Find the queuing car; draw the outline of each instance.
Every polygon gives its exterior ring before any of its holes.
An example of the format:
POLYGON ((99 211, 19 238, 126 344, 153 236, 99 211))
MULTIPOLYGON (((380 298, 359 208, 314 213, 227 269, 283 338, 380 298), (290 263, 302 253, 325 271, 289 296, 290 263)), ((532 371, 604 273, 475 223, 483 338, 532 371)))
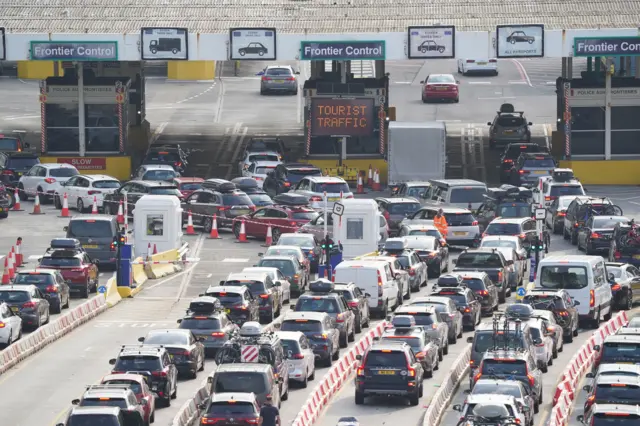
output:
POLYGON ((421 96, 423 104, 432 100, 448 100, 457 103, 459 102, 459 82, 450 74, 432 74, 427 76, 426 80, 420 82, 422 85, 422 92, 421 96))
POLYGON ((488 188, 485 197, 485 202, 474 212, 474 216, 478 220, 481 231, 484 231, 491 222, 497 218, 507 219, 531 217, 532 205, 532 190, 525 188, 517 188, 511 185, 504 185, 498 188, 488 188))
POLYGON ((230 337, 238 328, 227 316, 218 300, 209 296, 205 296, 194 299, 190 303, 189 308, 183 317, 177 320, 180 329, 191 330, 196 337, 201 339, 205 349, 205 355, 214 355, 228 341, 230 337))
POLYGON ((19 340, 22 338, 22 319, 19 314, 19 307, 18 311, 14 312, 14 306, 10 306, 5 300, 11 300, 11 297, 16 298, 22 295, 17 294, 2 294, 0 291, 0 322, 2 325, 0 328, 0 344, 6 347, 19 340))
POLYGON ((250 164, 247 168, 242 171, 242 176, 252 178, 256 180, 259 188, 263 188, 263 184, 268 174, 273 172, 278 165, 282 164, 281 162, 269 161, 257 161, 250 164))
POLYGON ((511 289, 508 284, 508 266, 505 258, 501 251, 496 248, 480 248, 476 249, 468 249, 461 253, 454 261, 455 266, 452 272, 464 274, 469 271, 482 271, 487 273, 493 282, 498 287, 499 293, 499 302, 502 303, 506 300, 507 295, 511 293, 511 289))
POLYGON ((93 425, 98 421, 103 422, 108 425, 127 426, 144 426, 144 420, 137 411, 132 412, 113 406, 92 406, 90 407, 74 407, 69 410, 67 414, 64 423, 59 423, 55 426, 93 425))
POLYGON ((180 145, 175 145, 162 145, 158 146, 154 145, 150 147, 145 157, 142 162, 143 165, 154 165, 163 164, 172 166, 176 172, 183 174, 185 171, 188 164, 188 153, 181 148, 180 145))
POLYGON ((563 330, 563 338, 569 343, 573 342, 573 337, 578 336, 579 324, 579 315, 576 307, 580 302, 572 298, 566 290, 538 289, 532 289, 527 291, 521 303, 530 305, 535 310, 546 310, 552 312, 556 321, 563 330))
POLYGON ((423 306, 432 307, 438 315, 441 321, 447 322, 448 327, 448 339, 450 344, 455 344, 458 338, 461 338, 463 333, 463 315, 451 298, 439 296, 424 296, 422 297, 417 297, 412 300, 409 306, 423 306))
POLYGON ((482 236, 517 236, 522 242, 524 244, 532 245, 538 235, 536 228, 536 221, 530 217, 514 218, 504 218, 498 217, 488 224, 482 236))
POLYGON ((80 407, 94 407, 99 406, 118 407, 124 412, 130 415, 137 413, 139 418, 145 418, 145 407, 146 401, 139 401, 133 391, 129 386, 121 385, 91 385, 87 387, 81 398, 72 400, 72 405, 80 407))
POLYGON ((141 337, 137 340, 144 345, 158 345, 163 347, 167 350, 171 357, 173 364, 177 367, 179 375, 196 378, 198 371, 203 371, 205 364, 205 351, 202 337, 196 337, 190 330, 180 329, 151 330, 145 337, 141 337))
POLYGON ((231 182, 236 185, 237 189, 244 192, 249 198, 257 208, 262 207, 270 206, 274 204, 274 202, 269 195, 260 188, 257 180, 249 177, 240 177, 234 178, 231 182))
POLYGON ((519 236, 487 236, 483 237, 480 243, 480 248, 502 248, 514 250, 517 256, 515 257, 514 262, 518 270, 524 273, 528 270, 529 249, 524 246, 522 241, 519 236))
POLYGON ((640 419, 640 407, 636 405, 620 404, 599 404, 595 403, 591 408, 589 415, 579 415, 575 418, 584 425, 597 426, 634 426, 640 419))
MULTIPOLYGON (((299 246, 287 245, 273 245, 268 247, 265 253, 258 253, 259 257, 287 256, 291 256, 297 259, 298 261, 307 272, 310 268, 310 261, 299 246)), ((278 268, 271 268, 274 269, 278 268)))
POLYGON ((290 256, 263 256, 255 267, 264 267, 277 268, 287 279, 291 286, 291 292, 296 295, 302 294, 309 287, 309 271, 299 262, 297 258, 290 256))
MULTIPOLYGON (((296 96, 298 92, 298 79, 299 71, 294 71, 292 67, 288 65, 269 65, 261 73, 261 79, 260 94, 265 95, 271 92, 285 92, 296 96)), ((244 57, 244 49, 249 53, 257 53, 261 56, 265 54, 268 50, 260 43, 254 42, 245 47, 240 48, 240 54, 244 57)))
POLYGON ((46 203, 52 201, 56 192, 59 191, 60 185, 79 173, 74 165, 63 163, 50 163, 48 164, 36 164, 19 178, 18 185, 21 200, 26 200, 34 197, 38 195, 41 203, 46 203))
POLYGON ((500 158, 500 181, 505 184, 509 182, 511 168, 514 163, 519 157, 521 153, 549 153, 549 149, 536 143, 526 142, 516 142, 507 144, 503 153, 500 158))
POLYGON ((202 189, 203 178, 195 177, 175 177, 172 182, 178 189, 185 198, 192 194, 194 191, 202 189))
POLYGON ((133 218, 133 212, 136 203, 143 195, 173 195, 181 199, 182 195, 175 184, 161 181, 153 181, 131 180, 121 185, 118 189, 113 192, 105 194, 103 199, 105 214, 117 215, 120 202, 124 202, 125 194, 127 199, 128 209, 128 216, 133 218))
POLYGON ((198 408, 202 414, 199 423, 203 425, 220 423, 222 425, 234 424, 231 422, 242 422, 242 424, 258 424, 260 417, 260 407, 253 392, 243 393, 237 393, 215 392, 206 401, 200 404, 198 408))
POLYGON ((500 106, 493 121, 488 122, 490 139, 489 142, 490 148, 493 149, 501 145, 506 145, 511 143, 530 142, 531 138, 530 126, 532 126, 532 122, 527 122, 523 111, 516 111, 512 104, 505 103, 500 106))
POLYGON ((80 297, 87 298, 91 292, 97 292, 98 282, 98 269, 96 260, 91 260, 86 252, 81 252, 66 250, 55 250, 39 258, 37 269, 38 268, 52 269, 59 270, 68 285, 72 295, 78 294, 80 297))
POLYGON ((155 422, 155 397, 148 385, 145 376, 138 374, 121 373, 119 374, 109 374, 103 377, 100 384, 105 385, 125 386, 130 388, 133 392, 138 403, 142 405, 144 412, 144 420, 146 425, 155 422))
POLYGON ((307 197, 309 201, 310 205, 313 209, 324 210, 326 208, 332 211, 335 202, 343 198, 349 199, 354 197, 351 190, 345 180, 339 177, 319 176, 304 176, 298 183, 290 192, 307 197), (324 197, 326 193, 326 202, 324 197))
POLYGON ((427 181, 412 181, 402 183, 391 188, 393 197, 399 197, 403 198, 410 197, 416 199, 421 202, 425 201, 431 187, 431 183, 427 181))
POLYGON ((275 151, 267 150, 262 151, 245 151, 241 160, 238 164, 238 171, 239 175, 243 176, 244 171, 247 170, 252 163, 265 161, 267 162, 280 163, 282 160, 282 155, 275 151))
POLYGON ((334 291, 343 297, 354 314, 355 332, 359 333, 363 330, 361 329, 369 327, 370 321, 370 312, 367 298, 369 297, 368 293, 365 293, 353 283, 334 283, 334 291))
POLYGON ((23 285, 28 286, 33 285, 37 287, 49 303, 51 313, 56 314, 61 312, 63 308, 68 308, 70 300, 70 290, 69 286, 62 275, 59 270, 40 268, 35 269, 24 269, 17 272, 12 283, 15 286, 23 285))
POLYGON ((428 277, 435 278, 439 277, 442 273, 447 271, 449 266, 449 247, 446 245, 442 245, 440 241, 434 237, 430 236, 415 235, 402 237, 407 241, 408 248, 414 250, 420 260, 426 264, 428 277))
POLYGON ((270 363, 253 363, 229 363, 221 364, 212 371, 207 379, 210 394, 212 395, 230 392, 238 393, 242 394, 247 393, 253 393, 258 403, 262 405, 266 401, 267 395, 271 395, 273 404, 277 406, 281 404, 281 396, 280 387, 282 381, 270 363))
POLYGON ((534 309, 533 315, 546 322, 546 332, 548 332, 553 341, 553 350, 554 358, 557 358, 557 353, 564 351, 564 345, 563 330, 556 320, 555 314, 553 311, 545 310, 540 310, 534 309))
POLYGON ((383 261, 388 263, 393 279, 396 283, 401 295, 404 300, 409 299, 412 289, 409 272, 405 268, 400 260, 394 255, 390 255, 386 256, 364 256, 359 259, 361 261, 373 261, 371 262, 383 261))
POLYGON ((284 156, 286 152, 291 151, 286 148, 283 141, 280 137, 275 137, 255 136, 250 138, 244 150, 243 157, 248 153, 259 152, 277 152, 280 156, 284 156))
POLYGON ((620 223, 625 224, 631 220, 624 216, 592 216, 578 229, 576 242, 578 250, 584 250, 587 255, 591 255, 600 252, 608 252, 610 248, 615 226, 620 223))
POLYGON ((504 395, 514 397, 520 412, 525 414, 524 419, 520 419, 523 426, 533 426, 534 417, 533 412, 530 408, 534 406, 534 399, 521 382, 513 380, 500 380, 488 378, 483 378, 476 382, 470 395, 504 395), (529 408, 529 410, 521 410, 525 407, 529 408))
POLYGON ((278 243, 282 234, 287 234, 295 232, 303 225, 317 216, 317 212, 307 207, 274 205, 261 208, 250 214, 239 215, 234 218, 232 228, 235 235, 239 236, 242 222, 244 221, 247 236, 253 236, 259 238, 266 238, 269 226, 271 229, 273 243, 278 243))
POLYGON ((204 295, 218 299, 224 308, 229 319, 236 324, 240 326, 247 321, 260 321, 260 315, 258 302, 247 286, 210 286, 206 291, 204 295))
MULTIPOLYGON (((546 210, 545 215, 545 224, 555 234, 561 233, 564 228, 564 220, 568 207, 571 203, 577 197, 572 195, 568 195, 564 196, 560 196, 554 199, 546 210)), ((583 196, 584 199, 589 198, 588 196, 583 196)))
POLYGON ((288 380, 296 382, 300 384, 302 388, 306 388, 308 381, 315 379, 315 356, 308 339, 305 334, 299 331, 278 331, 276 333, 281 340, 283 346, 285 351, 287 362, 289 365, 289 373, 288 380))
MULTIPOLYGON (((428 279, 428 274, 427 265, 423 262, 415 251, 408 249, 408 241, 404 238, 390 238, 385 243, 382 255, 396 258, 409 275, 409 288, 413 291, 419 291, 420 288, 427 285, 428 279)), ((400 288, 400 296, 405 291, 400 288)))
MULTIPOLYGON (((432 221, 441 208, 447 223, 447 235, 444 237, 449 245, 453 245, 472 246, 480 242, 480 232, 478 222, 469 209, 453 207, 426 206, 408 216, 404 223, 410 224, 414 221, 419 220, 425 220, 432 221)), ((434 223, 427 223, 431 225, 434 223)))
POLYGON ((180 177, 180 173, 176 172, 173 166, 164 164, 155 164, 153 165, 143 165, 132 175, 132 179, 147 181, 154 181, 173 182, 174 178, 180 177))
POLYGON ((496 58, 479 58, 462 58, 457 60, 457 72, 462 75, 477 74, 489 74, 498 75, 498 62, 496 58))
POLYGON ((461 412, 461 419, 468 420, 471 424, 478 417, 482 418, 483 408, 494 415, 500 412, 500 420, 506 421, 510 418, 514 418, 514 423, 529 426, 533 426, 533 414, 530 407, 522 406, 513 396, 504 394, 492 394, 472 393, 466 399, 463 405, 458 404, 454 405, 453 410, 461 412))
POLYGON ((397 235, 402 221, 408 216, 416 211, 420 208, 420 203, 413 198, 404 198, 398 197, 384 198, 380 197, 375 199, 382 214, 385 218, 389 227, 391 236, 397 235))
POLYGON ((528 322, 530 333, 535 346, 534 353, 537 363, 539 369, 544 373, 548 372, 548 366, 553 365, 553 359, 558 357, 557 350, 553 333, 555 330, 551 328, 547 321, 542 318, 534 317, 529 318, 528 322))
POLYGON ((322 170, 314 166, 303 163, 286 163, 277 165, 273 171, 268 173, 265 179, 264 178, 263 188, 272 198, 279 194, 286 193, 301 180, 304 176, 322 176, 322 170))
POLYGON ((556 167, 555 161, 551 154, 541 153, 522 153, 514 163, 510 173, 510 183, 515 186, 534 187, 538 185, 539 177, 550 176, 556 167))
POLYGON ((431 293, 431 296, 437 296, 450 298, 455 304, 458 310, 462 315, 462 319, 463 327, 473 331, 481 321, 481 304, 476 295, 469 289, 465 287, 459 288, 443 288, 431 293))
POLYGON ((490 278, 485 272, 477 271, 468 271, 461 274, 462 281, 462 285, 472 290, 480 302, 482 313, 486 315, 492 315, 493 311, 497 310, 499 306, 499 300, 498 289, 494 284, 490 278))
POLYGON ((614 307, 620 309, 628 310, 632 309, 633 305, 640 300, 640 270, 634 266, 630 264, 611 262, 606 263, 607 274, 613 274, 614 281, 611 284, 611 288, 614 307))
POLYGON ((280 329, 281 332, 288 331, 298 331, 304 333, 308 338, 316 360, 328 367, 331 366, 333 360, 338 360, 340 356, 340 345, 339 343, 340 333, 335 324, 333 319, 326 312, 293 312, 289 311, 284 315, 280 329))
POLYGON ((74 208, 80 213, 91 210, 94 202, 95 202, 98 211, 105 211, 104 194, 115 192, 121 185, 120 181, 113 177, 106 175, 75 175, 65 182, 62 182, 55 191, 53 199, 54 205, 57 209, 62 209, 64 196, 66 195, 69 208, 74 208))
POLYGON ((430 236, 436 238, 442 247, 447 247, 446 236, 443 236, 437 228, 432 224, 428 224, 423 222, 434 222, 431 220, 419 220, 413 221, 404 221, 401 225, 397 237, 414 236, 430 236))
POLYGON ((247 287, 252 296, 258 300, 259 306, 259 317, 261 322, 268 324, 272 322, 274 318, 279 316, 282 311, 283 303, 281 296, 281 292, 276 289, 282 284, 276 281, 273 281, 270 274, 266 272, 251 271, 251 272, 232 273, 228 275, 227 279, 219 282, 220 286, 227 287, 247 287))
POLYGON ((640 377, 619 375, 617 376, 601 376, 590 385, 584 385, 583 390, 589 394, 584 404, 584 413, 588 417, 593 404, 600 404, 637 405, 637 401, 640 401, 640 377))
POLYGON ((278 240, 279 244, 286 246, 296 246, 300 247, 305 256, 308 258, 310 267, 310 273, 317 273, 319 265, 324 262, 324 252, 317 238, 313 234, 297 233, 283 233, 278 240))
POLYGON ((586 195, 583 186, 578 180, 573 178, 573 171, 570 169, 564 169, 554 168, 551 178, 544 176, 539 179, 543 182, 538 184, 538 187, 532 189, 533 195, 533 200, 536 205, 541 205, 546 208, 549 208, 553 201, 560 196, 582 196, 586 195))
POLYGON ((449 350, 448 333, 448 325, 445 321, 441 321, 439 316, 436 310, 429 306, 408 305, 397 308, 393 315, 390 315, 387 320, 393 324, 395 318, 399 316, 407 316, 412 317, 414 326, 422 328, 427 338, 435 343, 438 347, 438 352, 439 360, 443 361, 443 356, 448 354, 449 350))

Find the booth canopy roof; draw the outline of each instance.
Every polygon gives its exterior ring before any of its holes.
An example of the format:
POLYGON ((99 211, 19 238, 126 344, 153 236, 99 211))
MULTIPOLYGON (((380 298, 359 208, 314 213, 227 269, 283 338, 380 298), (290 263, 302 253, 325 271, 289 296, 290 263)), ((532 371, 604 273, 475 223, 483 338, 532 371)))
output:
POLYGON ((23 2, 3 2, 0 6, 0 26, 5 26, 8 33, 135 33, 142 27, 187 27, 191 33, 225 33, 232 27, 276 27, 280 33, 328 33, 403 32, 411 25, 455 25, 459 31, 491 31, 498 25, 537 23, 545 24, 546 29, 636 28, 640 19, 640 10, 637 0, 610 0, 605 3, 599 0, 419 0, 224 0, 214 2, 202 0, 115 0, 108 2, 101 0, 27 0, 23 2))

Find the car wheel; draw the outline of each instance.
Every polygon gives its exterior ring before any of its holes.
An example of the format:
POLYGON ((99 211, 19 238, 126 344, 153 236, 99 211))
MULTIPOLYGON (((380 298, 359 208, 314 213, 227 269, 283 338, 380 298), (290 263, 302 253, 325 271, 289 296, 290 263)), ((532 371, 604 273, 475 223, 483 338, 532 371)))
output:
POLYGON ((453 336, 448 338, 449 343, 452 344, 456 344, 457 342, 457 335, 455 333, 455 329, 454 332, 453 336))
POLYGON ((438 350, 438 361, 443 361, 444 355, 444 348, 442 348, 438 350))
POLYGON ((207 216, 207 217, 204 218, 203 223, 203 228, 204 232, 209 233, 211 232, 212 226, 212 218, 207 216))
POLYGON ((241 223, 237 223, 237 221, 233 226, 233 232, 237 240, 239 237, 240 233, 241 223))
POLYGON ((344 337, 340 336, 339 341, 339 346, 342 348, 346 348, 348 345, 348 335, 344 334, 346 335, 344 337))
POLYGON ((622 309, 627 310, 631 310, 633 307, 633 300, 632 295, 631 295, 627 293, 625 300, 625 307, 622 309))
POLYGON ((443 351, 443 355, 448 355, 449 351, 449 349, 448 340, 444 347, 443 351))
POLYGON ((25 191, 24 187, 22 183, 19 183, 18 188, 19 192, 19 196, 22 201, 24 201, 28 200, 28 197, 25 191))
POLYGON ((332 360, 339 360, 340 356, 340 348, 338 347, 334 354, 333 353, 332 360))
POLYGON ((55 307, 51 307, 51 312, 54 314, 60 314, 62 309, 62 299, 59 304, 55 307))
POLYGON ((564 338, 565 343, 572 343, 573 341, 574 334, 573 330, 570 334, 565 337, 564 338))
POLYGON ((591 324, 593 329, 598 329, 601 319, 601 313, 600 309, 599 309, 596 315, 596 319, 592 319, 592 324, 591 324))
POLYGON ((301 383, 301 388, 307 388, 308 384, 308 371, 307 373, 307 377, 306 375, 301 383))
POLYGON ((273 229, 272 230, 272 240, 274 245, 276 245, 281 235, 281 231, 277 228, 273 229))
POLYGON ((457 98, 453 101, 456 103, 459 103, 459 98, 457 98))
POLYGON ((547 363, 543 363, 543 364, 539 366, 541 371, 544 373, 547 373, 548 371, 548 367, 547 363))
POLYGON ((572 245, 576 245, 578 244, 578 240, 577 235, 575 232, 571 231, 570 238, 571 243, 572 245))
POLYGON ((363 405, 365 401, 365 398, 363 393, 355 391, 355 404, 358 405, 363 405))
POLYGON ((62 209, 62 205, 60 201, 60 198, 58 194, 54 195, 54 206, 57 210, 61 210, 62 209))
POLYGON ((410 405, 413 406, 417 406, 419 403, 419 391, 416 391, 414 395, 410 395, 409 400, 410 405))
POLYGON ((41 205, 42 204, 44 204, 48 202, 46 195, 45 196, 44 192, 41 187, 38 187, 36 191, 38 192, 36 192, 39 196, 41 205))
POLYGON ((361 318, 359 313, 355 320, 355 332, 357 333, 361 333, 362 329, 362 323, 361 318))

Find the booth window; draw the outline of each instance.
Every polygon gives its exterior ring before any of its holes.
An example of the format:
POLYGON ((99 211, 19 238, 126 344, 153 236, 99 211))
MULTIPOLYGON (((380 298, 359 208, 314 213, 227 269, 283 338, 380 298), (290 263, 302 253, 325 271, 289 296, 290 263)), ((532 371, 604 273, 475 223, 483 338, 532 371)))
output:
POLYGON ((85 124, 86 140, 86 150, 89 152, 117 152, 119 149, 119 124, 117 112, 117 104, 88 104, 85 106, 86 118, 85 124))
POLYGON ((571 131, 571 155, 597 155, 604 156, 605 136, 604 130, 600 131, 571 131))
POLYGON ((79 152, 79 130, 77 127, 73 128, 61 128, 47 127, 46 131, 47 149, 48 152, 79 152))
POLYGON ((598 130, 604 130, 605 126, 605 115, 604 108, 597 106, 599 107, 571 107, 571 131, 598 130))
POLYGON ((147 214, 147 236, 163 236, 164 218, 162 214, 147 214))
POLYGON ((363 219, 353 218, 349 218, 346 220, 347 240, 363 240, 364 223, 363 219))
POLYGON ((78 115, 78 104, 59 104, 47 103, 45 106, 45 115, 47 147, 47 152, 77 152, 79 148, 78 115))

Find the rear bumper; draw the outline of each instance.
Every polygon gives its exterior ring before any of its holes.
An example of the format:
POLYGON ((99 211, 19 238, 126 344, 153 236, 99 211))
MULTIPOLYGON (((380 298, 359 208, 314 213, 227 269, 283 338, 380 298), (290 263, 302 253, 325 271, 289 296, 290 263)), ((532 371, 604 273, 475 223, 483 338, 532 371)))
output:
POLYGON ((600 251, 608 251, 610 248, 611 244, 611 240, 591 239, 590 242, 591 244, 590 249, 600 251))
POLYGON ((476 63, 464 63, 463 67, 466 72, 479 73, 495 73, 498 69, 497 63, 491 63, 489 62, 485 65, 479 65, 476 63))
POLYGON ((382 384, 378 385, 372 384, 358 384, 358 380, 356 377, 356 391, 366 396, 370 395, 373 396, 400 396, 402 397, 411 396, 419 392, 419 386, 416 382, 416 386, 407 386, 403 390, 395 386, 391 386, 387 387, 382 384))
POLYGON ((456 99, 460 96, 458 92, 446 91, 429 91, 424 93, 425 100, 426 99, 456 99))
POLYGON ((95 259, 99 261, 101 266, 106 264, 111 265, 117 265, 116 251, 105 250, 85 249, 85 250, 91 259, 95 259))

